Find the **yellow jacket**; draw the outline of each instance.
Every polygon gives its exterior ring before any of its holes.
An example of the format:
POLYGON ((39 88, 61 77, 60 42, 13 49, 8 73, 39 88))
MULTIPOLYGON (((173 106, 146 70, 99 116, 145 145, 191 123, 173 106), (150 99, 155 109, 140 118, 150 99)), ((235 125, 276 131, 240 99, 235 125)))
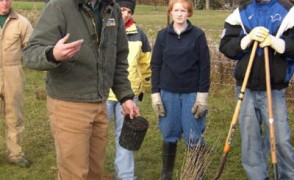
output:
MULTIPOLYGON (((150 89, 151 73, 150 65, 151 55, 151 50, 147 37, 143 31, 137 26, 136 26, 134 22, 130 27, 126 28, 126 32, 128 39, 129 52, 128 57, 128 65, 129 63, 128 72, 129 72, 128 79, 130 80, 132 89, 136 98, 141 92, 145 92, 149 87, 150 89)), ((110 91, 108 100, 115 101, 117 101, 113 92, 111 91, 110 91)))

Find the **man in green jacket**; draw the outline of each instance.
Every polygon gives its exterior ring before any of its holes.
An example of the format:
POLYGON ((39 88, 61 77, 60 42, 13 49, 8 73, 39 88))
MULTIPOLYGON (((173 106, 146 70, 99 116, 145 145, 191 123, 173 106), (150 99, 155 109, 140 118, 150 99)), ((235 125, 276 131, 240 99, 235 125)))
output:
POLYGON ((103 175, 103 167, 105 156, 108 123, 107 116, 106 101, 111 87, 122 106, 124 114, 129 114, 132 119, 135 116, 139 115, 139 111, 133 100, 134 95, 131 89, 130 83, 128 79, 128 64, 127 60, 128 52, 128 45, 124 25, 118 5, 111 0, 50 0, 46 5, 34 30, 27 47, 24 52, 24 60, 25 64, 28 68, 47 71, 46 84, 46 88, 48 96, 47 103, 52 132, 55 140, 59 179, 102 179, 103 175))

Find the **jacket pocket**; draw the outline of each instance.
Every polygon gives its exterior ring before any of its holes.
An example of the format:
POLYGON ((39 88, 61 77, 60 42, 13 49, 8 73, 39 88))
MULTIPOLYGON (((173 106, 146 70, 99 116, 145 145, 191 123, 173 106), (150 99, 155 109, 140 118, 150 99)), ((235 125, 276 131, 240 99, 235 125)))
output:
POLYGON ((21 48, 21 38, 19 33, 13 33, 9 32, 11 33, 6 34, 6 38, 5 38, 6 40, 4 42, 4 50, 8 50, 11 51, 21 48))

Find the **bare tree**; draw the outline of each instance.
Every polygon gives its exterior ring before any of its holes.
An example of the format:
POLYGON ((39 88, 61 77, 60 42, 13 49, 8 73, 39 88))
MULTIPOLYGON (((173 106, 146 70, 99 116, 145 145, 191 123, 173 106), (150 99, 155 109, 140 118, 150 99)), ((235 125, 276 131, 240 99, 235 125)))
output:
POLYGON ((205 0, 205 9, 208 10, 210 9, 210 0, 205 0))

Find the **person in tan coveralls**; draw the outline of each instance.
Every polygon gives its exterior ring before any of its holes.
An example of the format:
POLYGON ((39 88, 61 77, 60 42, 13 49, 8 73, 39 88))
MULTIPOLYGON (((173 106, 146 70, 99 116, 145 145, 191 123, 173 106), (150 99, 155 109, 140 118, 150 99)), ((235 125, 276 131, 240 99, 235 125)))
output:
POLYGON ((25 80, 21 62, 22 58, 22 49, 26 44, 32 32, 32 26, 27 19, 14 11, 11 7, 11 0, 0 0, 0 24, 1 28, 0 35, 0 97, 2 106, 1 111, 4 115, 6 126, 5 140, 8 151, 8 162, 19 167, 29 167, 32 163, 25 159, 21 145, 23 140, 24 128, 24 122, 23 107, 24 103, 23 98, 23 92, 25 80))

